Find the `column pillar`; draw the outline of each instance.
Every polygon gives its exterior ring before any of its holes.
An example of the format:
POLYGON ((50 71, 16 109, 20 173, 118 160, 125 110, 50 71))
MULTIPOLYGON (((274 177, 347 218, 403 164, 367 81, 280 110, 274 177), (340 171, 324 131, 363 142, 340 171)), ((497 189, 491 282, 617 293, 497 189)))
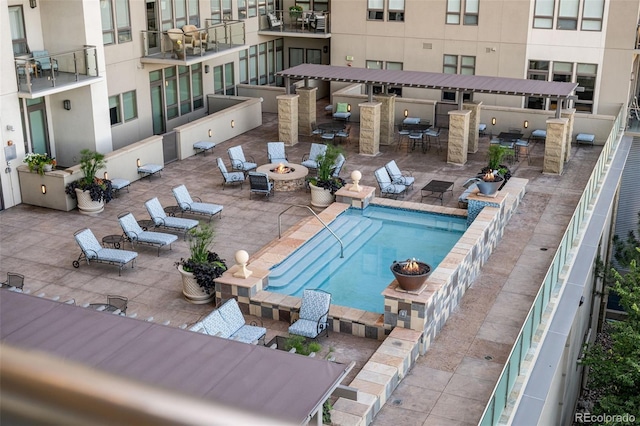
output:
POLYGON ((396 94, 381 94, 374 96, 374 100, 381 103, 380 114, 380 145, 392 145, 395 139, 394 124, 396 94))
POLYGON ((359 148, 359 153, 367 155, 376 155, 379 153, 380 137, 380 116, 381 102, 366 102, 358 105, 360 109, 360 125, 359 148))
POLYGON ((316 107, 317 87, 303 87, 296 89, 296 93, 299 95, 298 106, 298 131, 300 135, 311 136, 312 126, 316 124, 316 107))
POLYGON ((567 130, 568 118, 554 118, 547 120, 547 133, 545 143, 545 148, 543 164, 543 173, 562 175, 564 162, 566 142, 565 142, 567 130))
POLYGON ((482 102, 475 103, 475 102, 463 103, 463 109, 471 111, 471 114, 469 119, 468 140, 468 153, 476 153, 479 148, 479 131, 480 117, 482 102))
POLYGON ((464 165, 467 161, 468 144, 469 134, 469 121, 471 114, 471 110, 454 110, 449 112, 449 128, 448 145, 447 162, 453 164, 464 165))
POLYGON ((561 118, 565 118, 569 120, 568 121, 566 132, 565 143, 565 154, 564 161, 567 162, 569 161, 571 154, 571 147, 573 131, 574 121, 576 109, 572 108, 569 109, 565 109, 561 111, 561 118))
POLYGON ((288 146, 292 146, 298 144, 298 105, 299 95, 281 95, 276 97, 278 105, 278 130, 279 140, 283 142, 288 146))

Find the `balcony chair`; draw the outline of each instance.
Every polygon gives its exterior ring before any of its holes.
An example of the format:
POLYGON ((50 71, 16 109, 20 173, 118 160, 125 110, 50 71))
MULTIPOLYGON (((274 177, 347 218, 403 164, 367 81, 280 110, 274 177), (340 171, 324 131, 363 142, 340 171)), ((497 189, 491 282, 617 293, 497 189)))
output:
POLYGON ((404 197, 405 192, 407 187, 403 184, 397 184, 393 183, 385 167, 381 167, 374 172, 377 181, 380 188, 381 195, 383 196, 392 197, 397 199, 399 195, 400 196, 404 197))
POLYGON ((241 189, 246 177, 243 172, 228 172, 226 167, 222 159, 218 156, 217 161, 218 167, 223 177, 223 181, 222 185, 223 189, 228 184, 240 184, 241 189))
POLYGON ((284 142, 267 142, 267 145, 269 162, 275 164, 283 163, 285 164, 289 162, 286 155, 285 146, 284 142))
POLYGON ((172 234, 157 232, 143 230, 138 223, 132 213, 128 212, 118 214, 118 220, 123 230, 125 238, 132 243, 131 244, 133 249, 135 243, 157 247, 159 256, 161 247, 168 246, 171 251, 171 244, 177 240, 177 236, 172 234))
POLYGON ((312 143, 309 154, 306 154, 303 156, 301 164, 306 167, 310 169, 317 169, 318 165, 317 161, 319 157, 325 154, 327 146, 323 144, 312 143))
POLYGON ((269 179, 266 173, 253 172, 249 172, 248 174, 250 185, 250 200, 253 193, 257 193, 264 194, 267 198, 274 193, 273 183, 269 179))
POLYGON ((411 189, 414 185, 415 179, 410 172, 402 172, 397 165, 396 160, 390 160, 385 166, 389 176, 394 184, 400 184, 406 187, 407 191, 411 189))
POLYGON ((283 28, 283 21, 277 17, 275 13, 273 12, 269 12, 271 13, 267 13, 267 17, 269 25, 270 30, 282 30, 283 28))
POLYGON ((205 203, 198 197, 191 197, 185 185, 180 185, 173 188, 172 191, 177 203, 181 210, 182 214, 187 213, 209 216, 209 222, 213 216, 217 214, 221 219, 221 214, 224 206, 211 203, 205 203))
POLYGON ((76 261, 71 262, 74 268, 79 268, 80 261, 84 259, 89 264, 92 262, 109 264, 118 266, 120 276, 122 268, 130 261, 133 269, 135 261, 138 255, 138 252, 132 251, 106 248, 102 247, 91 230, 87 228, 75 232, 74 237, 81 249, 81 253, 76 261))
POLYGON ((193 54, 200 53, 200 49, 206 52, 207 46, 208 33, 206 31, 200 30, 194 25, 183 25, 182 30, 185 35, 185 46, 190 49, 193 54))
POLYGON ((54 73, 58 71, 58 61, 50 56, 47 50, 41 50, 39 51, 32 51, 32 57, 35 61, 37 65, 39 73, 46 71, 48 71, 53 78, 54 73))
POLYGON ((328 329, 329 323, 328 318, 331 301, 331 294, 323 290, 317 289, 305 289, 302 296, 299 317, 288 329, 289 334, 303 336, 308 338, 315 339, 323 333, 328 337, 328 329))
POLYGON ((231 161, 232 169, 244 172, 245 174, 252 170, 257 169, 257 164, 252 157, 245 158, 243 151, 242 146, 238 145, 239 146, 232 147, 228 149, 228 154, 231 161))
POLYGON ((156 227, 161 227, 172 230, 178 231, 184 233, 184 237, 186 240, 186 235, 188 231, 198 226, 199 222, 196 220, 172 217, 168 216, 162 207, 157 197, 150 199, 145 202, 145 206, 156 227))
POLYGON ((23 289, 24 281, 24 275, 16 273, 8 272, 7 275, 7 281, 0 283, 0 287, 10 288, 23 289))

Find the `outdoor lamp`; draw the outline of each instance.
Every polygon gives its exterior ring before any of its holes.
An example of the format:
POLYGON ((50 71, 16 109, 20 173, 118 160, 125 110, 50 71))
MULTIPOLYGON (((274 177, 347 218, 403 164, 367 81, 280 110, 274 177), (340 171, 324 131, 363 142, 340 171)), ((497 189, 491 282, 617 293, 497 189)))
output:
POLYGON ((71 110, 71 101, 68 99, 64 100, 63 101, 63 106, 65 110, 71 110))
POLYGON ((406 110, 405 108, 404 113, 404 117, 407 118, 409 113, 407 108, 406 110))
POLYGON ((29 0, 29 4, 31 8, 36 8, 37 6, 36 0, 29 0))
POLYGON ((497 121, 495 117, 493 117, 491 121, 491 124, 494 125, 495 125, 497 121))
POLYGON ((104 180, 108 180, 108 172, 105 171, 104 174, 104 180))
POLYGON ((528 120, 525 120, 523 124, 523 125, 525 129, 528 128, 529 122, 528 124, 528 120))
POLYGON ((42 194, 46 194, 47 190, 46 187, 46 185, 42 184, 41 186, 41 190, 42 194))
POLYGON ((212 131, 210 128, 208 131, 208 136, 211 137, 212 135, 212 131))
POLYGON ((235 126, 235 121, 233 120, 231 120, 231 127, 234 128, 235 126))
POLYGON ((141 160, 138 158, 136 162, 137 166, 137 167, 141 167, 141 160))
POLYGON ((347 111, 350 112, 351 110, 351 106, 349 103, 347 106, 347 111))

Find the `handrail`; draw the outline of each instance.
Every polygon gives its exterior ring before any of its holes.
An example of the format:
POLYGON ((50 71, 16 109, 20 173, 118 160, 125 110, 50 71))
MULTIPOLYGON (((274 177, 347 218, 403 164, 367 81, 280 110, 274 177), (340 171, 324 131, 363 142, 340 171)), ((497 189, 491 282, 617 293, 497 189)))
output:
POLYGON ((279 238, 281 238, 281 216, 290 209, 294 207, 299 207, 308 209, 320 222, 332 235, 336 238, 340 245, 340 258, 344 258, 344 248, 342 240, 331 230, 328 226, 309 206, 303 205, 292 205, 283 211, 278 215, 278 222, 279 238))

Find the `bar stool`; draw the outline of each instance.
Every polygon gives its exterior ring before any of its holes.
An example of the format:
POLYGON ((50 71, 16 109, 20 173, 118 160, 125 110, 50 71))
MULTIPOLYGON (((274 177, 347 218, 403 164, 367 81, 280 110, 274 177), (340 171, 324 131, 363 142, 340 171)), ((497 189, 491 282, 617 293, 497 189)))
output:
POLYGON ((327 132, 321 135, 322 140, 325 142, 330 142, 334 140, 335 138, 335 133, 331 133, 327 132))
POLYGON ((409 141, 408 137, 410 133, 409 129, 405 129, 403 125, 399 123, 398 128, 398 135, 397 150, 400 150, 403 141, 406 142, 407 146, 407 151, 409 151, 409 141))
POLYGON ((411 132, 408 137, 411 143, 411 150, 415 149, 417 144, 420 144, 422 151, 425 152, 426 150, 426 146, 424 142, 424 134, 421 132, 411 132))
POLYGON ((530 165, 530 145, 529 141, 520 139, 518 139, 515 143, 515 150, 516 160, 519 161, 521 157, 526 157, 527 159, 528 164, 530 165))

